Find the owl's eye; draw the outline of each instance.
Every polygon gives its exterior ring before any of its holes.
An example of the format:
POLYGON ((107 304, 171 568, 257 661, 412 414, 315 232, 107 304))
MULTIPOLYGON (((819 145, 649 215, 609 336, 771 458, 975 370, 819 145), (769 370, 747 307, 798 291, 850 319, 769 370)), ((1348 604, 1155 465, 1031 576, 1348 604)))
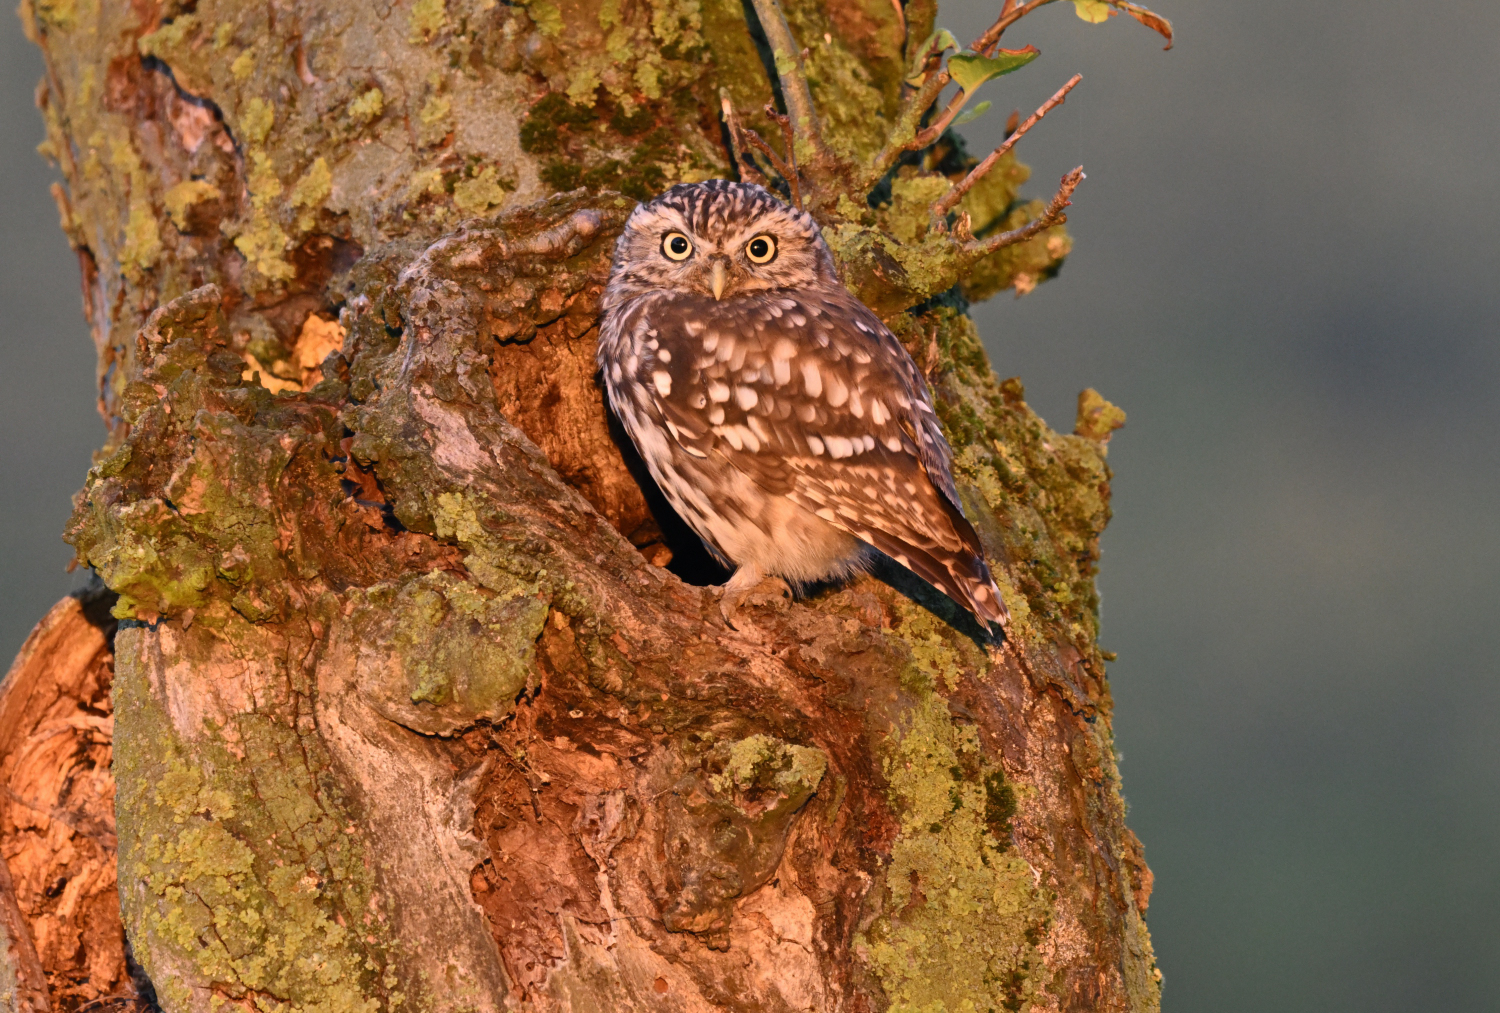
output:
POLYGON ((777 251, 777 244, 775 238, 769 235, 760 235, 751 239, 745 248, 746 257, 754 264, 766 264, 775 258, 777 251))
POLYGON ((685 260, 691 255, 693 248, 691 241, 683 234, 679 232, 670 232, 663 238, 662 251, 671 260, 680 262, 685 260))

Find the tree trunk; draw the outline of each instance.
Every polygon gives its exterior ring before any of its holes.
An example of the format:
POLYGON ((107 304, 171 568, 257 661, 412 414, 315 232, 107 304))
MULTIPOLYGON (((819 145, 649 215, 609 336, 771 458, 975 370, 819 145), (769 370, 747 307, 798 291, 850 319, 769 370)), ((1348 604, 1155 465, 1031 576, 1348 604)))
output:
MULTIPOLYGON (((48 60, 40 93, 64 226, 79 253, 109 436, 80 495, 67 537, 118 599, 114 607, 113 756, 123 928, 165 1011, 599 1010, 1156 1010, 1160 985, 1142 915, 1152 882, 1120 799, 1093 579, 1109 499, 1105 444, 1123 415, 1085 391, 1075 435, 1056 434, 1027 409, 1019 381, 996 382, 962 302, 1050 276, 1069 247, 1060 227, 966 261, 926 207, 973 163, 950 134, 903 160, 867 205, 861 173, 901 124, 907 63, 934 24, 928 1, 789 4, 827 151, 789 142, 807 166, 803 189, 854 289, 882 314, 928 372, 958 461, 957 478, 1014 618, 1004 645, 990 641, 949 601, 893 567, 797 603, 747 606, 736 631, 720 620, 709 563, 609 426, 594 372, 597 306, 615 236, 634 202, 678 181, 734 174, 720 103, 756 111, 775 95, 798 107, 767 0, 603 0, 602 4, 441 0, 375 4, 23 0, 22 18, 48 60)), ((990 230, 1023 226, 1040 207, 1015 200, 1026 170, 1007 155, 960 206, 990 230)))

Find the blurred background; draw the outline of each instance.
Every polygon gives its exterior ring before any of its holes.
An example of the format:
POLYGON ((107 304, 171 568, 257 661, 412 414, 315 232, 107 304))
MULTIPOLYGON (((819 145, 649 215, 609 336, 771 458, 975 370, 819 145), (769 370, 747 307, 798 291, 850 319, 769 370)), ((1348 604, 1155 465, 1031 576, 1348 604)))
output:
MULTIPOLYGON (((998 373, 1023 377, 1032 406, 1060 430, 1070 430, 1079 389, 1092 385, 1130 414, 1111 446, 1116 516, 1103 542, 1104 646, 1120 654, 1111 674, 1130 819, 1158 879, 1149 914, 1169 1012, 1500 1010, 1500 660, 1500 298, 1500 5, 1283 0, 1228 4, 1159 0, 1178 31, 1174 50, 1125 17, 1091 27, 1060 2, 1011 29, 1006 45, 1038 44, 1043 59, 985 88, 996 108, 964 129, 975 152, 998 144, 1011 106, 1027 114, 1077 70, 1085 82, 1018 147, 1043 198, 1076 163, 1089 171, 1070 215, 1076 249, 1060 276, 1021 301, 1003 297, 974 310, 998 373)), ((93 410, 94 355, 81 314, 77 265, 58 228, 31 95, 42 66, 13 18, 0 18, 0 508, 0 654, 9 659, 46 608, 80 581, 58 536, 103 430, 93 410)), ((990 23, 999 1, 945 0, 940 21, 966 42, 990 23)))

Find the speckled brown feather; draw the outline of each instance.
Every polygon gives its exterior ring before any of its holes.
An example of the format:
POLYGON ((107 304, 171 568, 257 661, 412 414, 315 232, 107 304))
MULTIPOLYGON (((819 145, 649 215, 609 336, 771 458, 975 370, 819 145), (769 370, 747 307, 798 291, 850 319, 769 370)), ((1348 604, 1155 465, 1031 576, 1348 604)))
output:
POLYGON ((679 187, 635 212, 619 243, 598 355, 612 404, 668 499, 711 548, 733 565, 758 562, 765 571, 801 581, 843 576, 861 564, 865 544, 881 551, 948 594, 985 622, 1005 622, 1004 610, 985 561, 978 535, 963 515, 951 474, 951 456, 919 371, 887 327, 838 283, 816 224, 757 187, 720 183, 679 187), (739 253, 735 285, 720 300, 704 289, 703 264, 678 266, 657 250, 661 235, 676 229, 693 238, 693 258, 731 260, 739 253), (781 248, 771 265, 752 265, 739 250, 751 236, 774 234, 781 248), (801 538, 807 548, 788 552, 784 544, 801 538), (840 531, 859 542, 832 541, 840 531))

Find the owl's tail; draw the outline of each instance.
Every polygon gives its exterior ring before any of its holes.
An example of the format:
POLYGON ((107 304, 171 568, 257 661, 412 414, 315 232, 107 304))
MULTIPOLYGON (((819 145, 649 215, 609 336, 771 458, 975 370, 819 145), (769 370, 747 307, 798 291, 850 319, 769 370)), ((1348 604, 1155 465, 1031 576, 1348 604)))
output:
MULTIPOLYGON (((870 532, 872 545, 939 590, 972 613, 980 623, 988 629, 998 627, 1001 632, 1008 628, 1009 616, 987 564, 981 555, 963 550, 952 552, 935 545, 923 548, 913 546, 877 530, 870 532)), ((956 520, 968 528, 964 542, 978 544, 977 534, 961 516, 956 520)))

